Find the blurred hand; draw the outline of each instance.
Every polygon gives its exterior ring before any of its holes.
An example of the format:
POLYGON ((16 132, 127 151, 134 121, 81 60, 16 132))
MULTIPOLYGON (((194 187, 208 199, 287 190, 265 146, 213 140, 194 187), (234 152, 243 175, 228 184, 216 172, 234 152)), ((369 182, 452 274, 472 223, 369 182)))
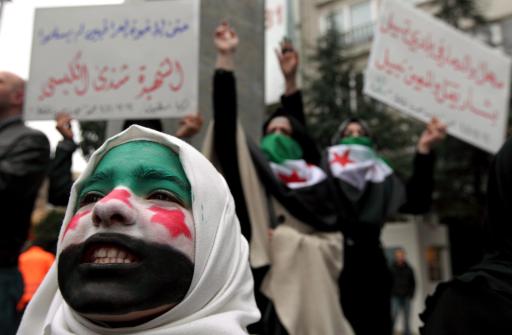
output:
POLYGON ((419 153, 427 154, 431 151, 432 147, 443 140, 446 136, 446 125, 434 116, 428 124, 426 128, 423 132, 418 142, 417 148, 419 153))
POLYGON ((281 43, 279 48, 275 50, 282 73, 286 80, 295 80, 299 63, 299 57, 290 40, 285 38, 281 43))
POLYGON ((234 54, 238 45, 239 41, 238 37, 236 33, 232 27, 226 22, 222 22, 216 29, 214 38, 214 42, 218 52, 221 54, 225 55, 229 54, 230 55, 234 54))
POLYGON ((72 130, 71 123, 72 118, 69 114, 64 112, 59 112, 61 113, 57 113, 55 118, 56 120, 56 128, 59 132, 64 138, 69 140, 73 140, 73 135, 74 135, 72 130))
POLYGON ((203 120, 202 116, 197 113, 193 113, 184 117, 180 120, 180 126, 175 135, 180 138, 187 138, 196 135, 200 130, 203 124, 203 120))

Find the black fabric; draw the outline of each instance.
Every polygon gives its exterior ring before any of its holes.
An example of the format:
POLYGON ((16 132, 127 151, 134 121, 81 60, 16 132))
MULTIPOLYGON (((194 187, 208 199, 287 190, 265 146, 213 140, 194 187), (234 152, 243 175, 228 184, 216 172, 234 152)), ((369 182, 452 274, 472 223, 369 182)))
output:
POLYGON ((440 285, 432 297, 428 297, 426 309, 421 317, 425 325, 422 329, 422 334, 512 334, 510 319, 512 312, 512 215, 510 204, 512 200, 512 140, 509 139, 500 150, 490 165, 487 195, 487 213, 484 225, 487 252, 482 262, 471 269, 467 272, 451 281, 440 285), (459 319, 453 318, 454 314, 459 315, 459 319), (461 311, 466 314, 460 316, 461 311))
POLYGON ((501 335, 512 334, 512 300, 487 286, 481 278, 470 282, 456 280, 449 283, 439 285, 434 295, 426 299, 426 311, 420 315, 420 319, 424 322, 424 326, 420 328, 420 334, 425 335, 480 335, 484 334, 501 335))
POLYGON ((269 193, 285 207, 288 212, 301 221, 320 231, 332 232, 340 230, 337 218, 337 212, 330 192, 329 179, 323 181, 314 185, 297 189, 291 189, 287 187, 279 180, 275 176, 267 160, 257 145, 253 141, 248 141, 250 152, 261 182, 262 182, 269 193))
POLYGON ((416 214, 423 214, 427 212, 431 209, 432 201, 432 196, 434 185, 434 170, 436 159, 435 153, 422 154, 417 151, 413 159, 413 168, 411 177, 408 180, 406 184, 406 196, 405 203, 402 204, 399 210, 401 213, 416 214))
POLYGON ((373 243, 351 243, 350 240, 345 240, 344 253, 344 267, 339 279, 340 299, 344 314, 357 335, 391 335, 392 326, 391 313, 391 277, 383 251, 380 245, 373 243))
POLYGON ((49 179, 48 202, 55 206, 67 207, 68 202, 73 181, 71 170, 72 166, 72 156, 77 147, 77 144, 71 140, 66 139, 59 142, 56 149, 55 154, 50 164, 48 175, 49 179))
POLYGON ((138 125, 155 130, 161 132, 163 131, 162 123, 160 119, 130 119, 124 121, 122 129, 124 130, 131 126, 132 125, 138 125))
POLYGON ((370 129, 365 121, 359 118, 355 117, 350 117, 344 121, 340 124, 337 130, 333 135, 331 139, 331 145, 335 145, 339 144, 341 139, 345 136, 342 135, 346 132, 345 131, 349 124, 353 123, 357 123, 360 125, 364 132, 364 136, 371 138, 371 134, 370 129))
POLYGON ((2 212, 2 233, 0 237, 0 267, 16 266, 19 254, 27 236, 34 204, 38 191, 47 172, 49 161, 49 141, 43 133, 27 127, 23 123, 20 118, 2 126, 0 130, 0 201, 2 212))
POLYGON ((291 137, 298 142, 302 149, 303 153, 303 159, 310 164, 320 165, 321 161, 321 156, 319 148, 314 141, 309 135, 306 129, 305 118, 303 108, 302 95, 300 91, 299 91, 289 96, 282 96, 281 100, 283 105, 270 115, 263 124, 262 130, 262 134, 265 134, 268 125, 272 119, 279 116, 286 117, 289 121, 293 130, 291 137))
POLYGON ((299 122, 302 126, 306 127, 306 123, 303 103, 302 92, 299 90, 289 95, 281 95, 281 104, 284 114, 291 116, 299 122))
MULTIPOLYGON (((232 194, 235 202, 235 208, 241 227, 241 232, 248 241, 251 241, 251 225, 240 175, 238 156, 236 131, 237 123, 237 99, 235 79, 233 71, 217 70, 215 71, 213 79, 213 105, 214 127, 214 149, 217 156, 220 168, 232 194)), ((267 267, 258 269, 251 268, 254 280, 255 294, 255 298, 260 311, 265 309, 268 301, 259 290, 265 274, 268 269, 267 267)), ((251 333, 261 333, 263 325, 261 321, 249 326, 251 333)))
POLYGON ((393 296, 411 298, 413 297, 415 289, 415 282, 414 273, 412 269, 407 262, 400 264, 394 262, 391 267, 392 279, 393 280, 392 291, 391 291, 393 296))
POLYGON ((216 70, 213 79, 213 100, 214 128, 214 149, 217 156, 224 177, 229 187, 235 201, 236 212, 240 222, 242 233, 249 242, 251 239, 251 225, 240 176, 237 146, 236 130, 237 124, 237 98, 234 72, 221 70, 216 70))

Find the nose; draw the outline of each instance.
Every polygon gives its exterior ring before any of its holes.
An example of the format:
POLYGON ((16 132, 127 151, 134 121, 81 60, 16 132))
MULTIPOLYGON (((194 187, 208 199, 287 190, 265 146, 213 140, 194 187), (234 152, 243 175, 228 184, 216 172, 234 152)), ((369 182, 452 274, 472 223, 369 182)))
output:
POLYGON ((105 198, 96 203, 93 209, 92 216, 93 225, 97 227, 103 226, 104 227, 109 227, 113 225, 122 225, 126 226, 135 224, 136 220, 136 210, 128 204, 118 199, 112 198, 107 195, 105 198))

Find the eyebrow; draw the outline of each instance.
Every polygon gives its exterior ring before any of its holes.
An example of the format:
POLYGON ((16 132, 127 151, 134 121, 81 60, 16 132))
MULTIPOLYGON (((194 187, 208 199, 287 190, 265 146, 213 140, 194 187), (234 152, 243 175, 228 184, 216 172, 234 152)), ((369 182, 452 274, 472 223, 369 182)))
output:
POLYGON ((89 177, 83 182, 82 186, 82 190, 89 185, 92 184, 99 182, 109 181, 113 179, 114 175, 114 171, 111 169, 108 170, 95 173, 89 177))
POLYGON ((190 192, 190 185, 177 176, 164 171, 152 168, 147 168, 143 166, 139 166, 133 171, 132 175, 136 178, 140 180, 145 180, 149 179, 154 180, 166 180, 176 184, 185 192, 190 192))

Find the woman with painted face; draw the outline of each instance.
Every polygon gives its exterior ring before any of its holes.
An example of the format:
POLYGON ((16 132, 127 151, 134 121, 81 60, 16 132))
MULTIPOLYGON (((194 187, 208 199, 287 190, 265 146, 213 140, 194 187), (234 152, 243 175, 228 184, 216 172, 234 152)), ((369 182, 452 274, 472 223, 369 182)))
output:
POLYGON ((58 241, 57 260, 26 310, 18 334, 143 334, 147 335, 172 334, 247 334, 246 327, 260 318, 253 296, 253 283, 248 262, 248 244, 241 234, 232 197, 224 180, 207 160, 193 148, 177 138, 138 126, 133 126, 109 140, 92 156, 83 174, 72 187, 71 196, 58 241))
POLYGON ((512 334, 512 269, 512 216, 509 208, 512 198, 512 140, 509 139, 499 151, 490 166, 487 193, 487 202, 486 217, 483 227, 483 234, 486 244, 486 252, 482 261, 467 272, 446 283, 439 284, 433 296, 426 298, 426 309, 420 316, 425 325, 419 330, 422 335, 445 335, 512 334))
POLYGON ((390 166, 375 152, 369 128, 363 120, 353 118, 342 123, 333 139, 333 145, 327 149, 325 166, 330 176, 334 181, 341 225, 345 237, 344 254, 344 267, 339 279, 341 303, 345 314, 357 334, 392 334, 391 305, 391 274, 380 241, 381 230, 387 218, 398 211, 406 213, 419 214, 427 212, 430 208, 433 186, 434 157, 431 147, 445 137, 445 126, 434 117, 420 137, 413 163, 413 173, 405 188, 390 166))
POLYGON ((216 29, 215 40, 218 54, 213 86, 214 124, 210 127, 205 144, 204 151, 217 165, 225 176, 236 200, 237 210, 245 231, 250 233, 251 247, 251 265, 255 271, 270 266, 269 271, 265 273, 262 285, 256 285, 272 303, 266 307, 260 306, 266 316, 261 334, 324 334, 328 335, 351 334, 351 330, 344 317, 338 302, 337 278, 341 268, 342 237, 338 230, 336 212, 331 201, 326 175, 317 165, 321 157, 313 142, 307 135, 302 124, 283 109, 277 110, 263 126, 264 135, 258 145, 247 139, 237 121, 236 88, 234 73, 234 53, 238 43, 238 36, 228 24, 224 23, 216 29), (273 229, 269 238, 269 228, 273 229))

